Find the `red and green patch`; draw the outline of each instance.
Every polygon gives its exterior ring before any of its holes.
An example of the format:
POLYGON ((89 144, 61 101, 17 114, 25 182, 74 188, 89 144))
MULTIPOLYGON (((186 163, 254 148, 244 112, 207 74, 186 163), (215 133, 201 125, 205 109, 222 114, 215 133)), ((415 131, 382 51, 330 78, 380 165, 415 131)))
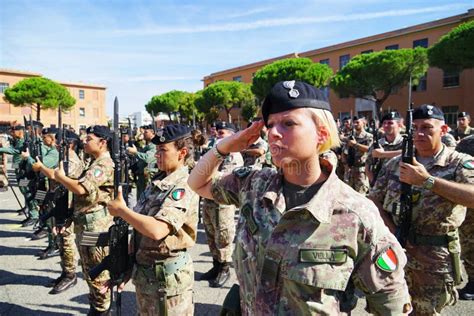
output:
POLYGON ((393 249, 389 248, 388 248, 380 254, 379 255, 376 260, 376 266, 380 269, 386 272, 394 272, 398 267, 398 259, 393 249))
POLYGON ((171 193, 171 195, 172 199, 176 201, 177 201, 181 200, 184 196, 185 194, 185 190, 183 189, 177 189, 175 190, 171 193))
POLYGON ((474 162, 473 160, 469 160, 469 161, 464 162, 463 167, 467 169, 472 170, 474 169, 474 162))
POLYGON ((93 175, 97 178, 100 178, 103 174, 102 170, 100 169, 95 169, 93 174, 95 174, 93 175))

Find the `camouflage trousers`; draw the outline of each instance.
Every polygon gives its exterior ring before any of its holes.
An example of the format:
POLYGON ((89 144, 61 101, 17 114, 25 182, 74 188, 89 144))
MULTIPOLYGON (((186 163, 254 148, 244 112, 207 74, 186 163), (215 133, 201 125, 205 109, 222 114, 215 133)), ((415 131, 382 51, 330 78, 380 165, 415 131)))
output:
POLYGON ((439 315, 444 307, 452 305, 455 305, 458 299, 458 294, 454 284, 453 276, 449 273, 444 274, 440 273, 433 273, 426 271, 418 270, 414 270, 407 267, 405 272, 414 311, 411 315, 439 315))
POLYGON ((133 273, 133 282, 136 288, 137 311, 140 316, 147 315, 154 316, 164 314, 172 316, 190 315, 194 314, 193 292, 194 276, 194 270, 192 261, 189 255, 185 254, 187 261, 181 268, 168 274, 164 273, 164 280, 159 279, 153 266, 146 267, 136 264, 133 273), (164 297, 167 301, 161 307, 160 305, 160 297, 164 297))
POLYGON ((219 205, 212 200, 204 199, 202 214, 203 223, 207 237, 207 241, 213 258, 221 262, 232 262, 233 245, 236 229, 234 217, 235 215, 235 206, 231 205, 219 205))
POLYGON ((346 183, 350 186, 356 191, 360 193, 365 195, 368 193, 369 189, 369 182, 367 176, 365 172, 365 167, 351 167, 346 169, 344 177, 346 183))
POLYGON ((67 274, 70 275, 76 274, 76 267, 75 254, 76 250, 74 230, 74 224, 71 224, 71 226, 67 227, 64 233, 57 237, 59 238, 60 255, 62 271, 67 274))
POLYGON ((464 264, 468 277, 470 281, 474 281, 474 209, 467 209, 465 221, 462 224, 459 229, 461 245, 461 253, 464 264))

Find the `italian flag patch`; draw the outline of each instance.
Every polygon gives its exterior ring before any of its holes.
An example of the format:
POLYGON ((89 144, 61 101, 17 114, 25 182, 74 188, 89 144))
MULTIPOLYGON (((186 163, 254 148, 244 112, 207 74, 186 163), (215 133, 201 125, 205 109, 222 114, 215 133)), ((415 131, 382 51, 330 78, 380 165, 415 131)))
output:
POLYGON ((177 201, 181 200, 184 196, 185 194, 185 190, 183 189, 178 189, 174 190, 171 194, 172 198, 176 201, 177 201))
POLYGON ((393 272, 397 269, 398 265, 398 259, 394 251, 390 248, 388 248, 379 255, 376 260, 376 266, 382 270, 386 272, 393 272))
POLYGON ((466 161, 463 165, 463 167, 467 169, 472 170, 474 169, 474 161, 472 160, 468 160, 470 161, 466 161))

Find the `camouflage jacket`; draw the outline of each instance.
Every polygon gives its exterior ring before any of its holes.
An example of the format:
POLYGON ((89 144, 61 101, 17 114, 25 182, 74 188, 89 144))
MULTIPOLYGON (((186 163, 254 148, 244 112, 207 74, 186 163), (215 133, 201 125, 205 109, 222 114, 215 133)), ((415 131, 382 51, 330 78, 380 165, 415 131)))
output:
POLYGON ((186 165, 171 174, 163 178, 155 180, 147 187, 134 209, 138 213, 149 216, 167 223, 172 227, 172 232, 165 238, 157 241, 142 235, 135 230, 133 237, 137 263, 143 265, 151 265, 157 260, 162 260, 168 257, 175 256, 177 252, 192 247, 195 243, 197 234, 198 212, 199 196, 189 188, 187 181, 189 174, 189 170, 186 165))
POLYGON ((92 162, 79 179, 79 182, 87 192, 83 195, 75 195, 74 212, 75 216, 79 213, 91 213, 105 208, 107 204, 113 197, 113 187, 114 165, 109 152, 106 152, 92 162))
POLYGON ((264 164, 265 160, 265 155, 268 150, 268 145, 266 141, 261 138, 259 138, 254 144, 250 145, 248 149, 262 149, 264 150, 264 154, 258 157, 244 153, 242 155, 244 162, 244 166, 251 166, 260 167, 260 169, 263 162, 264 164))
MULTIPOLYGON (((392 143, 388 142, 385 137, 379 139, 379 143, 380 147, 384 149, 386 151, 393 151, 402 149, 403 137, 402 135, 398 135, 392 143)), ((367 156, 366 165, 370 166, 374 164, 374 159, 378 159, 378 161, 382 161, 383 164, 386 164, 390 159, 373 158, 372 153, 373 155, 374 145, 373 143, 369 148, 368 154, 367 156)))
POLYGON ((469 126, 468 126, 464 132, 462 132, 458 129, 456 127, 456 129, 451 131, 450 134, 454 136, 455 139, 458 140, 462 139, 467 136, 472 135, 474 135, 474 128, 469 126))
POLYGON ((232 153, 223 160, 218 169, 218 171, 225 174, 227 173, 231 173, 235 168, 243 166, 243 159, 241 154, 239 153, 232 153))
MULTIPOLYGON (((358 134, 356 132, 354 135, 355 141, 359 144, 364 145, 369 147, 372 145, 373 141, 373 136, 371 133, 367 133, 365 130, 358 134)), ((363 152, 355 148, 355 152, 354 167, 363 167, 365 164, 368 154, 367 152, 363 152)), ((343 153, 347 154, 349 146, 345 142, 344 147, 345 147, 343 153)))
MULTIPOLYGON (((432 191, 416 186, 412 186, 413 192, 413 211, 411 228, 415 234, 429 236, 445 235, 457 229, 465 219, 466 207, 452 202, 436 194, 432 191)), ((459 153, 443 145, 442 151, 424 165, 426 169, 432 176, 459 183, 474 184, 474 162, 471 156, 459 153)), ((390 160, 381 170, 374 186, 368 195, 372 200, 377 201, 383 206, 383 210, 390 213, 395 224, 399 225, 399 218, 393 214, 400 209, 400 200, 401 184, 399 180, 399 166, 401 155, 390 160)), ((425 269, 437 273, 446 273, 451 272, 452 266, 447 247, 423 246, 413 246, 408 242, 406 247, 410 266, 414 269, 425 269)))
POLYGON ((244 315, 271 315, 348 314, 355 304, 354 285, 366 294, 369 307, 372 312, 382 314, 401 313, 405 304, 410 302, 403 269, 406 258, 400 245, 384 224, 374 204, 339 180, 329 162, 320 159, 322 168, 330 175, 318 192, 307 204, 286 210, 282 187, 283 175, 274 169, 266 168, 259 171, 241 168, 226 176, 218 176, 213 179, 211 191, 214 198, 219 204, 235 204, 241 208, 237 229, 234 261, 240 289, 242 311, 244 315), (395 255, 396 264, 391 271, 382 271, 374 262, 388 251, 395 255))
POLYGON ((455 138, 452 134, 448 133, 447 133, 443 135, 441 139, 443 144, 444 144, 449 147, 456 147, 457 143, 455 138))

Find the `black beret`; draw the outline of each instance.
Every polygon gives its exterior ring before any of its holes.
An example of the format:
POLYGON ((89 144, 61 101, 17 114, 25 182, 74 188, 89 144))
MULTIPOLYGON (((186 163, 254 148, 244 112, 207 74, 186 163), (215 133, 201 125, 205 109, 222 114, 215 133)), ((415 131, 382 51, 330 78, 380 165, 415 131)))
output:
MULTIPOLYGON (((64 130, 65 136, 68 140, 80 140, 80 139, 79 135, 78 135, 70 130, 64 130)), ((56 136, 57 140, 59 137, 59 136, 57 133, 56 136)))
POLYGON ((22 125, 14 125, 16 126, 11 126, 10 129, 14 131, 17 130, 23 130, 26 128, 22 125))
POLYGON ((157 145, 169 143, 189 136, 191 135, 191 129, 185 125, 177 124, 173 124, 165 127, 161 130, 153 137, 152 142, 157 145))
POLYGON ((350 119, 350 117, 345 117, 344 116, 343 121, 349 121, 350 119))
POLYGON ((220 122, 216 123, 216 129, 218 130, 222 130, 226 129, 235 132, 237 132, 237 129, 235 125, 231 123, 223 122, 220 122))
POLYGON ((381 122, 382 123, 386 120, 401 120, 401 117, 399 113, 395 111, 392 111, 386 114, 382 117, 381 122))
MULTIPOLYGON (((37 121, 34 121, 33 119, 32 123, 34 127, 39 128, 43 128, 44 126, 41 122, 37 121)), ((31 126, 31 125, 30 121, 26 121, 26 125, 27 127, 31 126)))
POLYGON ((209 125, 212 127, 216 128, 216 122, 213 122, 209 125))
POLYGON ((315 87, 304 82, 292 80, 294 81, 284 81, 276 83, 266 97, 263 103, 262 110, 263 119, 267 124, 269 115, 299 108, 313 108, 331 111, 331 108, 327 97, 322 90, 315 88, 315 87))
POLYGON ((150 124, 148 125, 144 125, 140 127, 144 129, 147 130, 154 130, 152 125, 150 124))
POLYGON ((58 131, 59 130, 55 127, 47 127, 42 130, 42 134, 44 135, 49 134, 56 134, 58 131))
POLYGON ((89 127, 88 127, 86 131, 87 134, 93 134, 98 137, 101 138, 110 139, 112 136, 112 134, 109 128, 110 127, 99 125, 93 125, 89 127))
POLYGON ((354 116, 353 119, 353 121, 363 119, 365 119, 365 117, 363 116, 354 116))
POLYGON ((444 120, 444 115, 442 111, 437 107, 433 105, 425 104, 424 104, 419 107, 413 110, 413 120, 418 119, 431 119, 444 120))
POLYGON ((459 112, 457 117, 460 118, 466 117, 470 117, 470 114, 467 112, 459 112))

